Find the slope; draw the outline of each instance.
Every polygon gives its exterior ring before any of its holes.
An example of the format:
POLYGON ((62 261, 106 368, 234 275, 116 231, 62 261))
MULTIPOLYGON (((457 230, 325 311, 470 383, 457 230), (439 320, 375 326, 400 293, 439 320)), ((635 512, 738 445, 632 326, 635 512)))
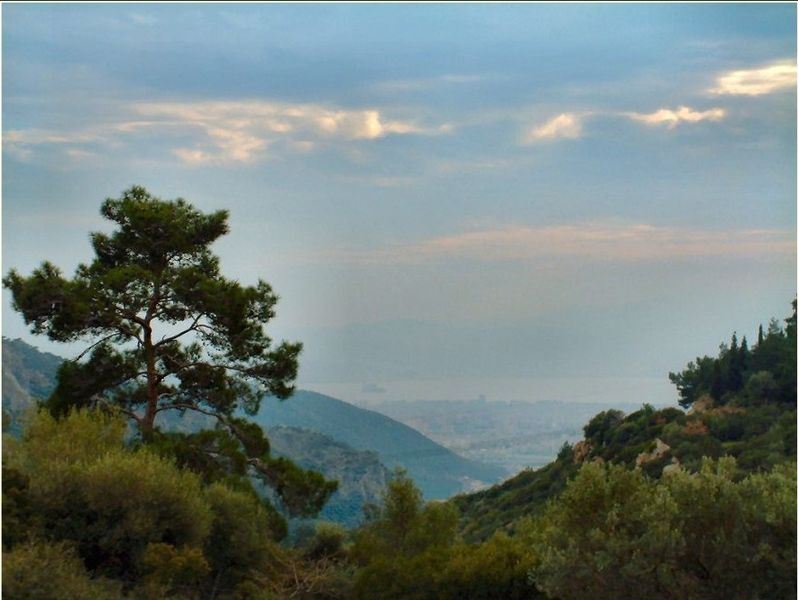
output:
POLYGON ((379 454, 381 462, 390 467, 404 467, 416 482, 427 499, 443 499, 457 493, 495 482, 506 474, 501 468, 482 464, 461 457, 413 429, 379 413, 357 407, 337 399, 310 391, 299 390, 287 401, 281 401, 271 398, 264 400, 259 414, 253 419, 266 428, 282 425, 305 428, 321 432, 358 450, 374 450, 379 454))
MULTIPOLYGON (((492 483, 506 475, 502 469, 480 464, 460 457, 411 428, 380 414, 356 407, 340 400, 312 392, 300 390, 286 402, 267 397, 262 403, 261 412, 253 419, 266 429, 280 425, 305 429, 323 434, 358 451, 376 451, 382 464, 392 468, 399 466, 406 468, 428 499, 440 499, 492 483)), ((30 406, 36 398, 46 398, 54 387, 56 372, 63 358, 39 350, 23 341, 3 338, 3 408, 10 419, 6 425, 12 431, 19 431, 18 419, 26 407, 30 406)))
POLYGON ((305 429, 280 426, 268 429, 267 433, 273 454, 287 457, 304 468, 314 470, 321 473, 328 479, 338 481, 338 488, 325 505, 318 518, 339 523, 347 527, 354 527, 363 522, 363 506, 380 502, 391 473, 380 461, 377 454, 372 451, 356 450, 323 434, 305 429))
POLYGON ((461 512, 461 531, 468 540, 485 540, 497 530, 513 531, 521 520, 540 511, 547 501, 558 496, 583 463, 594 461, 622 465, 629 469, 640 469, 651 478, 659 478, 670 470, 698 471, 705 458, 734 457, 741 477, 748 473, 768 471, 775 465, 796 460, 796 318, 795 310, 783 329, 773 321, 767 333, 761 332, 757 344, 749 351, 744 337, 740 344, 734 335, 729 344, 721 344, 718 357, 701 357, 689 363, 684 371, 670 376, 681 396, 680 404, 689 412, 673 407, 657 410, 648 404, 628 415, 613 409, 600 412, 585 425, 583 440, 574 445, 564 445, 555 461, 540 469, 525 471, 499 485, 473 494, 456 496, 452 501, 461 512))
POLYGON ((55 355, 42 352, 19 339, 2 338, 2 406, 4 413, 4 428, 14 433, 19 433, 19 420, 23 413, 37 400, 47 398, 54 388, 56 372, 63 359, 55 355))

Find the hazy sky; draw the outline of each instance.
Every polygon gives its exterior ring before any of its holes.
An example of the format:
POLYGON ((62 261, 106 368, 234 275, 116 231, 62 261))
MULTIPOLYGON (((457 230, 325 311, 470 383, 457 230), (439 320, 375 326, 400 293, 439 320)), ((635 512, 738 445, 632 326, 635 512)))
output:
MULTIPOLYGON (((246 283, 269 280, 281 296, 273 334, 306 342, 299 384, 354 400, 437 398, 564 399, 667 401, 673 397, 666 375, 700 353, 710 353, 735 330, 750 335, 771 317, 785 317, 796 289, 796 10, 795 4, 677 5, 100 5, 4 4, 3 9, 3 273, 14 267, 26 273, 47 258, 71 274, 78 262, 91 258, 87 232, 105 227, 97 212, 102 200, 138 183, 162 198, 184 197, 203 210, 229 208, 232 232, 217 245, 224 272, 246 283)), ((57 346, 28 335, 4 292, 3 333, 57 352, 57 346)))

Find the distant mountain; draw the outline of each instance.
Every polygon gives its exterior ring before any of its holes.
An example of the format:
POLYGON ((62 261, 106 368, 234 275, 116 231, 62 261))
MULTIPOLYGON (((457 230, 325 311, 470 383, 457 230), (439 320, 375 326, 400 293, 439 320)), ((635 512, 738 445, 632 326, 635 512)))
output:
MULTIPOLYGON (((319 432, 297 427, 278 426, 265 429, 273 455, 285 457, 304 468, 320 472, 326 479, 338 481, 338 489, 329 499, 320 513, 310 521, 323 520, 335 522, 352 529, 363 522, 365 515, 363 509, 366 504, 379 504, 382 500, 382 496, 391 475, 389 469, 382 464, 376 452, 365 450, 356 450, 347 445, 319 432)), ((215 427, 215 419, 192 411, 180 415, 173 410, 158 414, 157 425, 165 430, 187 433, 215 427)), ((256 482, 256 488, 272 501, 277 501, 273 492, 256 482)), ((296 525, 303 520, 292 520, 296 525)))
POLYGON ((380 503, 383 493, 390 476, 390 471, 381 463, 377 454, 372 451, 356 450, 325 435, 314 431, 291 427, 279 426, 268 428, 267 433, 273 454, 287 457, 304 468, 321 472, 326 478, 338 481, 338 488, 325 505, 318 518, 339 523, 348 527, 358 526, 363 520, 363 505, 380 503))
POLYGON ((23 412, 37 400, 47 398, 55 387, 55 379, 58 368, 63 359, 55 355, 42 352, 19 339, 2 338, 2 406, 5 416, 10 417, 10 422, 3 425, 13 432, 19 430, 19 419, 23 412))
POLYGON ((462 457, 426 437, 414 429, 376 412, 360 408, 334 398, 313 392, 301 390, 284 402, 270 397, 262 403, 260 413, 253 419, 266 428, 282 425, 306 428, 323 433, 356 449, 377 451, 382 463, 392 468, 397 466, 405 468, 418 485, 427 499, 443 499, 460 492, 472 490, 497 481, 508 473, 500 467, 482 464, 462 457))
MULTIPOLYGON (((461 457, 429 439, 417 431, 388 417, 321 394, 299 390, 286 402, 268 398, 263 401, 260 413, 253 419, 267 430, 280 426, 305 429, 329 436, 339 445, 333 451, 329 440, 323 443, 331 454, 343 452, 340 445, 346 445, 357 451, 375 451, 380 462, 390 468, 403 466, 416 481, 427 499, 442 499, 457 493, 473 490, 495 482, 507 474, 503 469, 478 463, 461 457)), ((63 358, 45 353, 22 341, 3 338, 3 408, 11 418, 11 431, 18 430, 18 416, 36 398, 45 399, 54 388, 57 369, 63 358)), ((287 447, 300 452, 299 456, 288 455, 293 461, 311 460, 309 440, 299 443, 299 434, 293 434, 293 445, 288 444, 287 433, 284 437, 287 447)), ((363 456, 353 462, 363 461, 357 468, 364 468, 379 481, 378 468, 363 456)), ((321 472, 328 476, 334 476, 320 467, 321 472)), ((315 441, 321 443, 322 437, 315 437, 315 441)), ((191 427, 200 425, 192 421, 191 427)), ((333 461, 327 461, 328 468, 333 461)))

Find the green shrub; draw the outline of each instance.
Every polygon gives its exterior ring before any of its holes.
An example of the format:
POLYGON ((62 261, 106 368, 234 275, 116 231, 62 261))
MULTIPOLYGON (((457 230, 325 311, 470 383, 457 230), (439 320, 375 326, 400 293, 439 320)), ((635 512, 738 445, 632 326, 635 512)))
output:
POLYGON ((500 532, 481 544, 459 544, 452 548, 451 557, 438 580, 439 598, 443 600, 458 600, 465 597, 471 600, 524 600, 543 597, 529 577, 529 572, 536 565, 536 561, 528 546, 518 536, 512 537, 500 532))
POLYGON ((344 545, 347 535, 346 530, 338 524, 332 523, 322 522, 317 524, 315 531, 312 537, 309 541, 305 549, 304 554, 309 560, 317 560, 325 558, 338 559, 345 557, 344 545))
POLYGON ((85 570, 80 560, 69 546, 62 543, 31 542, 17 545, 13 550, 2 554, 2 594, 4 598, 34 600, 121 600, 123 597, 118 584, 100 578, 92 579, 85 570))
POLYGON ((204 541, 204 553, 213 571, 212 575, 217 581, 217 585, 226 588, 250 577, 253 571, 266 570, 271 567, 272 560, 278 550, 272 538, 269 516, 263 504, 254 496, 230 489, 221 484, 215 483, 205 489, 203 497, 209 506, 213 518, 210 533, 204 541))
POLYGON ((534 581, 551 596, 563 600, 591 597, 604 599, 649 598, 687 598, 713 600, 740 600, 794 597, 796 568, 796 528, 795 465, 782 465, 770 473, 750 475, 738 481, 740 473, 734 459, 704 460, 697 475, 681 471, 655 482, 638 472, 611 465, 586 464, 557 501, 522 534, 538 563, 531 570, 534 581))

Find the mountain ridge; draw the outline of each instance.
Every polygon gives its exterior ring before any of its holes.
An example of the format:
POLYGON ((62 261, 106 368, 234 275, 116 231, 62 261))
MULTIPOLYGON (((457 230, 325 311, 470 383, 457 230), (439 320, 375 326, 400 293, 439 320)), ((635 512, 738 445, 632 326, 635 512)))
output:
MULTIPOLYGON (((376 451, 380 462, 391 469, 398 467, 404 468, 417 481, 426 499, 444 499, 458 493, 483 487, 504 477, 507 473, 501 468, 477 463, 461 457, 412 428, 380 413, 352 405, 342 400, 305 390, 297 390, 292 397, 284 401, 271 397, 264 398, 259 413, 250 418, 267 430, 279 426, 295 427, 318 432, 357 451, 376 451)), ((20 433, 19 417, 35 398, 45 399, 53 389, 58 366, 64 359, 55 355, 43 352, 19 339, 3 338, 3 409, 8 412, 10 432, 20 433)))
POLYGON ((390 468, 401 467, 416 481, 427 499, 443 499, 461 491, 466 491, 497 481, 507 474, 503 469, 469 460, 458 455, 412 428, 378 412, 358 407, 326 395, 305 390, 298 390, 288 401, 266 398, 254 420, 266 428, 281 425, 306 428, 321 432, 358 450, 376 450, 383 463, 390 468))

